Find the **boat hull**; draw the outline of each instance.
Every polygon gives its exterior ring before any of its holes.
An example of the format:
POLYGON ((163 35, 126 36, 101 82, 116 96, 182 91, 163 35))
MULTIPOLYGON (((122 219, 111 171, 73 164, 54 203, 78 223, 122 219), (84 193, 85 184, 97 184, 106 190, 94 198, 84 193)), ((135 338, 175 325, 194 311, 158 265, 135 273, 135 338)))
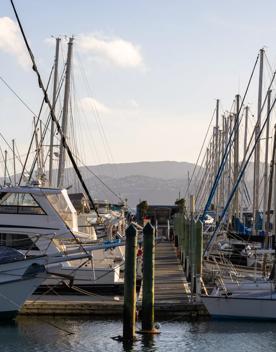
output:
POLYGON ((41 277, 36 277, 25 279, 16 280, 0 284, 0 320, 14 318, 24 303, 32 294, 37 287, 42 283, 45 278, 41 277))
POLYGON ((225 297, 206 296, 202 296, 202 300, 208 311, 211 316, 215 318, 232 319, 251 319, 272 320, 276 320, 276 299, 264 298, 225 297))

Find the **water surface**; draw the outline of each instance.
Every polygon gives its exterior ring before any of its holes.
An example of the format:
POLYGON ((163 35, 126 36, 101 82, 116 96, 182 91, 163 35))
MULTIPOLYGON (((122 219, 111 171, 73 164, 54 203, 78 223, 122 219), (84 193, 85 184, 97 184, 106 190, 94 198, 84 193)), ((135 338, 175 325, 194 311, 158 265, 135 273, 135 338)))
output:
POLYGON ((238 352, 255 351, 276 351, 276 323, 265 322, 239 321, 202 321, 198 322, 170 320, 161 322, 161 334, 149 339, 137 334, 138 339, 132 346, 123 344, 110 338, 122 334, 122 322, 118 320, 98 320, 74 318, 30 317, 22 317, 12 324, 0 324, 0 330, 1 352, 19 351, 24 352, 69 352, 103 351, 107 352, 128 351, 142 351, 146 352, 163 351, 200 351, 204 352, 215 351, 238 352))

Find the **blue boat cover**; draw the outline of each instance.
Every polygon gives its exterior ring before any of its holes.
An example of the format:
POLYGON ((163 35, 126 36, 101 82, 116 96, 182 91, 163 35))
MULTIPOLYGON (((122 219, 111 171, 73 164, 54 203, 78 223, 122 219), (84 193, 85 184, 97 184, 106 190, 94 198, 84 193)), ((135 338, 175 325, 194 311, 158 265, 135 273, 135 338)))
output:
POLYGON ((20 260, 22 260, 26 257, 24 255, 15 249, 10 247, 0 246, 0 264, 3 264, 12 262, 20 260))

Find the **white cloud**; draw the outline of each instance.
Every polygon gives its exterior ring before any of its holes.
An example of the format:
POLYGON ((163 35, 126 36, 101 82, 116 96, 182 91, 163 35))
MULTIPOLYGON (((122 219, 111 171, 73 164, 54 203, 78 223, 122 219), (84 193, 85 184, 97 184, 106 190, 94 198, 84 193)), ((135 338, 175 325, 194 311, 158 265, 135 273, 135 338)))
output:
POLYGON ((109 113, 112 110, 106 106, 102 103, 91 97, 85 97, 80 99, 78 105, 79 103, 80 108, 84 110, 86 112, 96 111, 103 114, 109 113))
POLYGON ((51 47, 54 47, 55 45, 56 40, 55 39, 54 37, 49 37, 45 39, 44 38, 44 43, 51 47))
POLYGON ((143 59, 141 53, 140 47, 128 41, 124 40, 120 38, 111 38, 105 37, 98 35, 93 34, 89 35, 81 34, 78 41, 80 49, 84 52, 91 53, 97 57, 109 62, 114 65, 118 66, 122 68, 130 68, 143 67, 143 59))
POLYGON ((135 99, 131 99, 130 102, 130 106, 133 108, 137 109, 139 106, 139 105, 135 99))
POLYGON ((0 50, 15 57, 17 61, 22 67, 26 68, 30 66, 30 58, 28 57, 26 49, 18 27, 17 23, 8 17, 0 17, 0 50))

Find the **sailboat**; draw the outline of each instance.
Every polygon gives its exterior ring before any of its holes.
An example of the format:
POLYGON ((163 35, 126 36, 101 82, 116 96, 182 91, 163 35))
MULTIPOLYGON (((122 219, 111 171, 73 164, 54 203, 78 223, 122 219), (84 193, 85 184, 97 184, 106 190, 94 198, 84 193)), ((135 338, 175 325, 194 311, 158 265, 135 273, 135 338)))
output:
POLYGON ((209 295, 202 295, 201 298, 209 313, 212 317, 217 318, 248 319, 276 319, 276 300, 275 279, 270 277, 271 278, 254 278, 256 279, 249 278, 238 281, 227 281, 221 280, 209 295))
MULTIPOLYGON (((276 319, 276 288, 275 271, 276 265, 275 252, 275 248, 262 248, 255 251, 261 255, 269 253, 272 257, 274 262, 273 269, 268 279, 265 275, 252 277, 240 277, 240 279, 232 280, 221 277, 212 291, 208 294, 202 295, 201 299, 212 317, 239 319, 276 319)), ((259 179, 260 155, 260 137, 266 125, 266 152, 265 159, 263 219, 261 219, 263 231, 266 237, 266 243, 269 244, 269 239, 276 236, 276 147, 276 126, 275 126, 270 173, 269 178, 267 174, 268 162, 268 150, 269 128, 270 115, 276 101, 275 97, 273 103, 270 102, 271 89, 270 88, 275 77, 274 73, 264 101, 267 102, 267 113, 265 119, 261 125, 261 112, 264 105, 262 101, 262 69, 264 52, 261 48, 260 55, 260 75, 259 84, 258 117, 255 129, 255 140, 252 148, 246 159, 244 159, 238 170, 232 191, 229 196, 228 200, 221 214, 221 218, 215 230, 206 247, 205 255, 207 256, 215 241, 219 230, 221 219, 223 219, 232 200, 234 201, 234 207, 239 184, 243 178, 244 172, 254 151, 255 152, 254 179, 253 221, 251 232, 255 237, 261 237, 260 227, 257 226, 259 210, 259 191, 260 183, 259 179), (274 193, 274 200, 273 223, 270 222, 271 212, 271 204, 273 191, 274 193), (264 219, 265 214, 267 218, 264 219)), ((239 214, 238 207, 236 207, 236 216, 239 214)))

